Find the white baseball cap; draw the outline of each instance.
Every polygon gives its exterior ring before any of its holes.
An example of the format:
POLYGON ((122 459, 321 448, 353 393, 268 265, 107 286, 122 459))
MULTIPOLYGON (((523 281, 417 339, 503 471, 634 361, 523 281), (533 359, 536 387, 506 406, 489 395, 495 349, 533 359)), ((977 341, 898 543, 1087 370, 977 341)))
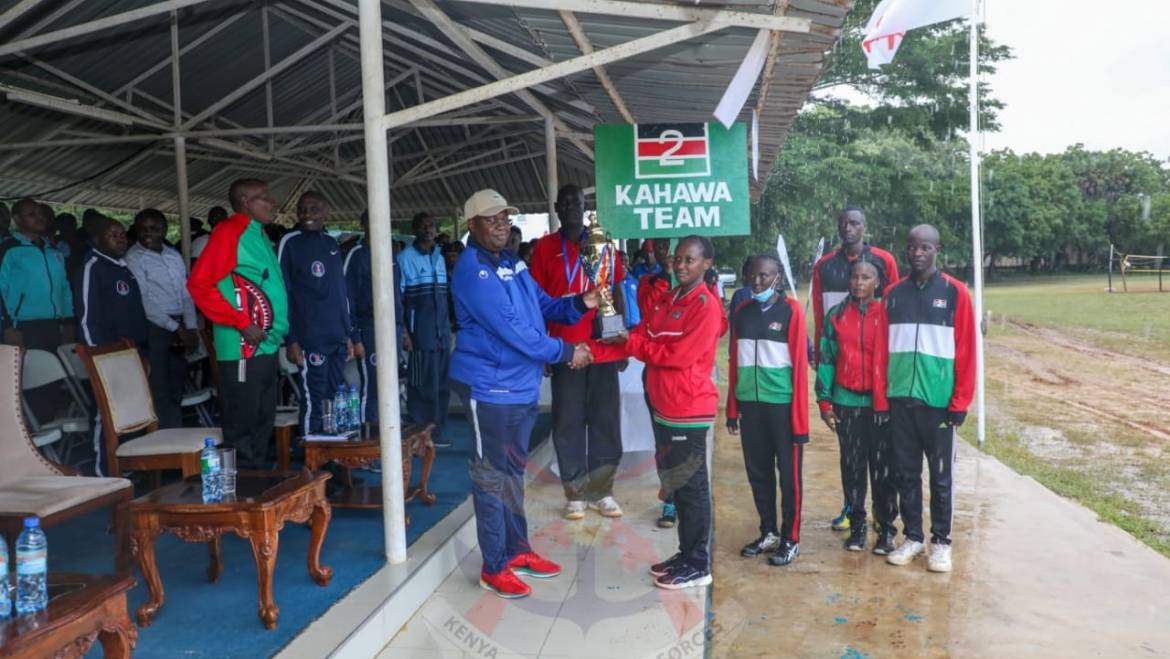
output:
POLYGON ((515 207, 508 205, 504 197, 494 190, 490 189, 483 189, 472 195, 464 204, 464 218, 468 220, 474 217, 490 217, 494 216, 502 211, 506 211, 510 214, 516 214, 520 211, 515 207))

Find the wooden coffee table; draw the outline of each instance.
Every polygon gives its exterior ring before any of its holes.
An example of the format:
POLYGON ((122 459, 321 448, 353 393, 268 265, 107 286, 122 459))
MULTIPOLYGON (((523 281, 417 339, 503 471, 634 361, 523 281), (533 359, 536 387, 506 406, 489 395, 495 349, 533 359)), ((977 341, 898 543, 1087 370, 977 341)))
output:
POLYGON ((308 571, 317 584, 327 586, 332 576, 332 568, 320 566, 320 552, 331 516, 331 508, 325 496, 325 483, 331 476, 327 473, 313 473, 305 469, 295 474, 241 471, 238 476, 236 500, 219 503, 202 503, 200 478, 195 477, 169 485, 131 502, 128 507, 131 529, 131 549, 149 589, 149 601, 137 609, 139 626, 149 626, 164 602, 164 593, 156 562, 155 541, 160 533, 169 532, 188 542, 208 542, 210 555, 209 580, 216 583, 223 570, 220 549, 220 535, 230 531, 250 541, 257 569, 259 596, 259 616, 267 629, 275 628, 279 611, 272 594, 273 574, 277 558, 279 531, 286 522, 302 523, 311 522, 311 536, 308 554, 308 571))
MULTIPOLYGON (((426 506, 434 505, 436 496, 428 491, 429 478, 435 458, 435 449, 431 437, 433 424, 409 424, 402 429, 402 455, 404 494, 406 502, 418 497, 426 506), (410 487, 413 455, 423 460, 419 486, 410 487)), ((321 441, 301 440, 305 453, 305 467, 315 472, 332 461, 348 469, 370 467, 381 460, 380 439, 376 436, 371 438, 345 441, 321 441)), ((380 508, 382 504, 382 491, 379 485, 354 485, 349 482, 344 484, 330 500, 333 506, 339 508, 380 508)))
POLYGON ((96 640, 101 642, 106 659, 124 659, 129 657, 137 639, 137 630, 128 615, 126 592, 136 583, 130 575, 108 576, 50 573, 48 577, 49 604, 45 611, 34 615, 11 618, 0 625, 0 657, 16 659, 40 659, 46 657, 78 658, 84 657, 96 640))

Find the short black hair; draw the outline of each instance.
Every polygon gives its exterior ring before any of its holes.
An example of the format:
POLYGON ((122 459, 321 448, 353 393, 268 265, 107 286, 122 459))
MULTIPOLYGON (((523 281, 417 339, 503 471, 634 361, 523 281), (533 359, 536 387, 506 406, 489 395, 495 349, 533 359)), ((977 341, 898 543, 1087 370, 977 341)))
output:
MULTIPOLYGON (((714 259, 715 255, 714 247, 712 242, 709 238, 695 234, 691 234, 683 238, 679 241, 679 248, 683 244, 689 242, 697 242, 701 247, 703 258, 714 259)), ((745 266, 748 264, 745 261, 745 266)))
POLYGON ((160 220, 166 227, 167 220, 164 214, 160 210, 153 208, 148 208, 140 211, 135 215, 133 223, 135 225, 147 220, 160 220))
POLYGON ((433 219, 432 215, 424 211, 415 214, 412 219, 411 223, 412 231, 417 232, 422 223, 423 222, 428 219, 433 219))
POLYGON ((246 191, 251 188, 268 185, 265 181, 255 178, 240 178, 231 183, 228 196, 230 204, 233 210, 238 211, 242 210, 243 197, 246 191))
POLYGON ((511 234, 520 234, 522 237, 522 231, 518 226, 512 225, 509 232, 511 234))

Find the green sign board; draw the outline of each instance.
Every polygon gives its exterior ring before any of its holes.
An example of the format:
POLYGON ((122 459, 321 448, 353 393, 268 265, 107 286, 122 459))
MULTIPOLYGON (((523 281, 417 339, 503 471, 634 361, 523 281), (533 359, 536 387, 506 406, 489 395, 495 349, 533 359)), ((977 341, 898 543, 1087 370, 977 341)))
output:
POLYGON ((727 130, 719 123, 633 124, 598 125, 595 130, 596 194, 598 219, 615 238, 680 237, 690 234, 712 235, 745 235, 750 233, 747 142, 745 125, 737 123, 727 130))

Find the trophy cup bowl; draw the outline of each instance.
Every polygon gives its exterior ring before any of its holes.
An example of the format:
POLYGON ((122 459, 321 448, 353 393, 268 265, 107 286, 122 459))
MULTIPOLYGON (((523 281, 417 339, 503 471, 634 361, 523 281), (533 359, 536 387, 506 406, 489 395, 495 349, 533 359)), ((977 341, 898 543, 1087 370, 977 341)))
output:
POLYGON ((612 295, 616 260, 615 250, 605 230, 597 219, 596 214, 592 214, 586 244, 582 251, 582 263, 587 275, 599 292, 600 302, 593 323, 593 336, 597 339, 610 339, 621 335, 625 330, 623 317, 614 307, 612 295))

